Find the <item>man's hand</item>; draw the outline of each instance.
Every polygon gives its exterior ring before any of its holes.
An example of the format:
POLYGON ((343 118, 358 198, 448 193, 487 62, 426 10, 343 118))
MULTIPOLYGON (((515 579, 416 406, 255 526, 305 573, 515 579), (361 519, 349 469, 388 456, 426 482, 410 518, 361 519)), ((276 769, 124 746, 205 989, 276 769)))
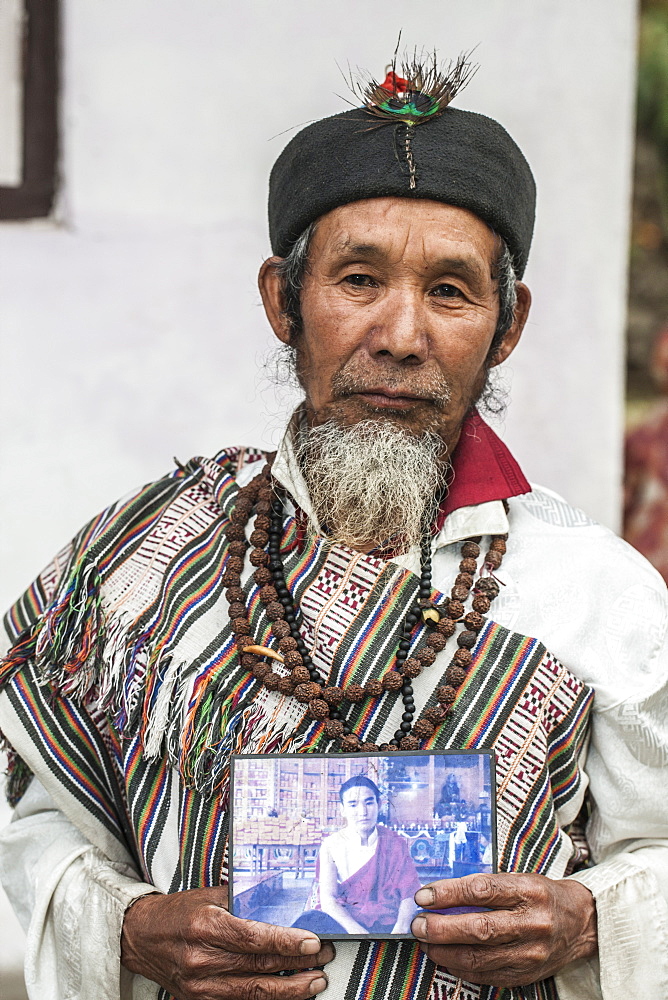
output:
POLYGON ((468 906, 491 907, 489 911, 449 915, 435 913, 420 915, 414 919, 411 928, 427 955, 437 964, 444 967, 453 975, 473 983, 500 986, 525 985, 548 977, 574 960, 595 955, 597 948, 596 913, 594 900, 589 890, 579 882, 568 880, 550 880, 540 874, 479 874, 436 882, 419 890, 415 897, 417 904, 429 909, 468 906))
POLYGON ((316 935, 304 930, 278 927, 264 923, 236 918, 227 912, 227 888, 216 888, 188 890, 167 895, 153 894, 140 898, 125 913, 121 943, 121 962, 127 969, 158 983, 180 1000, 306 1000, 325 989, 328 981, 321 971, 300 972, 291 977, 279 977, 275 973, 285 970, 302 970, 326 964, 334 958, 334 948, 327 942, 322 947, 316 935))

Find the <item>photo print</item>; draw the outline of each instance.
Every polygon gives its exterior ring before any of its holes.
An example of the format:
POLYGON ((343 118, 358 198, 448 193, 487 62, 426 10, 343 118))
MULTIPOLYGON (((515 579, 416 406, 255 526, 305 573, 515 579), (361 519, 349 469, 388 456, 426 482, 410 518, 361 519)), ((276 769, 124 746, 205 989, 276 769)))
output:
POLYGON ((494 765, 491 752, 461 751, 436 753, 338 754, 233 755, 232 760, 232 786, 230 910, 238 917, 311 930, 323 939, 409 937, 411 922, 419 910, 412 897, 421 886, 437 880, 496 870, 494 765))

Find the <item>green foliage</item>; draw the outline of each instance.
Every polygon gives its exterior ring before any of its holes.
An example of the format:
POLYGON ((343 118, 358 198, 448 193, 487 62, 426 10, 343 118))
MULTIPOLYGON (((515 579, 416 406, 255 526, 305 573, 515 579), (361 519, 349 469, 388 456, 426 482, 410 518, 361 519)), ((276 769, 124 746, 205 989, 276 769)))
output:
POLYGON ((639 130, 656 145, 664 165, 668 168, 668 0, 656 0, 652 3, 647 5, 641 16, 639 40, 637 106, 638 126, 639 130))

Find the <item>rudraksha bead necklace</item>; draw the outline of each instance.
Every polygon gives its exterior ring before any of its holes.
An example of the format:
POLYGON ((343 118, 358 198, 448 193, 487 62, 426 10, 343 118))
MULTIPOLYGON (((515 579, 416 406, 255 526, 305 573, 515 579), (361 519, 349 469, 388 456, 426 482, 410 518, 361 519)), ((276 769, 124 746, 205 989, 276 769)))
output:
POLYGON ((298 625, 300 616, 287 585, 280 552, 283 529, 283 494, 280 486, 271 480, 271 462, 246 486, 240 489, 225 532, 229 545, 229 554, 223 579, 232 627, 243 665, 268 689, 291 695, 306 706, 310 718, 324 722, 324 735, 337 741, 343 751, 416 750, 452 712, 458 689, 463 682, 472 661, 471 650, 500 587, 493 575, 501 563, 506 547, 506 535, 494 535, 482 567, 489 575, 476 579, 480 537, 467 539, 462 545, 460 567, 448 600, 437 606, 431 600, 431 532, 426 530, 421 541, 421 569, 418 596, 405 616, 393 666, 382 678, 369 679, 364 686, 351 682, 343 688, 324 683, 310 656, 298 625), (345 703, 354 704, 400 690, 403 704, 402 722, 390 742, 379 746, 359 739, 346 720, 345 703), (446 671, 445 683, 436 691, 438 702, 414 724, 415 706, 412 682, 426 666, 431 665, 461 622, 466 626, 457 637, 457 649, 446 671), (244 530, 254 512, 257 518, 250 539, 250 559, 277 649, 254 644, 240 576, 249 544, 244 530), (425 648, 409 656, 410 649, 422 628, 430 629, 425 648), (288 674, 274 672, 266 659, 281 662, 288 674), (473 610, 465 614, 464 605, 473 588, 473 610))

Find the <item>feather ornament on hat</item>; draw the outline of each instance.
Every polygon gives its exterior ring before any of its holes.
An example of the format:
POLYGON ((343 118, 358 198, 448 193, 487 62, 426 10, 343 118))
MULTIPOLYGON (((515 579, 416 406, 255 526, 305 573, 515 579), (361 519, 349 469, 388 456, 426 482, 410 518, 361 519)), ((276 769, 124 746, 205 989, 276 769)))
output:
POLYGON ((375 117, 387 121, 401 122, 406 125, 416 125, 441 114, 479 68, 469 60, 469 54, 462 54, 455 60, 440 66, 435 52, 430 61, 423 61, 415 54, 411 60, 404 60, 401 65, 401 74, 397 73, 396 56, 386 71, 385 80, 381 83, 372 78, 352 85, 355 93, 362 99, 365 109, 375 117))
POLYGON ((471 211, 504 238, 512 255, 517 277, 521 278, 526 266, 534 225, 536 190, 530 167, 518 144, 499 123, 481 114, 453 107, 451 101, 477 70, 465 54, 446 64, 439 64, 435 54, 426 59, 421 52, 398 65, 396 52, 382 82, 369 78, 347 78, 358 102, 349 110, 311 123, 292 138, 275 162, 270 179, 268 214, 272 249, 277 256, 286 257, 306 228, 320 217, 342 205, 371 198, 415 198, 433 200, 471 211))

